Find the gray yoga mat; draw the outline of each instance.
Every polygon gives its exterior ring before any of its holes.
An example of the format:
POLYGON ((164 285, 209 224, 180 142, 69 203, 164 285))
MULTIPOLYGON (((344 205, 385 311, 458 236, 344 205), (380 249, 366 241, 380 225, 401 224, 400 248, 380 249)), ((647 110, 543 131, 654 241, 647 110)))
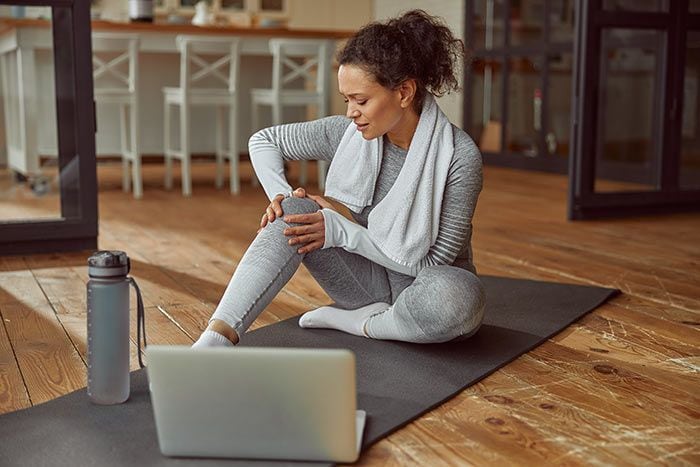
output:
MULTIPOLYGON (((320 348, 349 348, 357 355, 358 407, 367 411, 368 417, 363 440, 363 450, 541 343, 618 292, 612 289, 483 276, 487 293, 487 310, 484 323, 478 333, 468 340, 458 343, 424 345, 366 339, 331 330, 308 330, 297 327, 297 317, 243 335, 240 346, 257 346, 320 348)), ((132 393, 128 402, 115 406, 98 406, 91 404, 82 389, 43 404, 0 416, 0 466, 110 466, 115 465, 184 466, 246 465, 257 466, 320 466, 328 463, 277 462, 200 459, 175 459, 163 457, 159 451, 145 371, 132 372, 132 393)))

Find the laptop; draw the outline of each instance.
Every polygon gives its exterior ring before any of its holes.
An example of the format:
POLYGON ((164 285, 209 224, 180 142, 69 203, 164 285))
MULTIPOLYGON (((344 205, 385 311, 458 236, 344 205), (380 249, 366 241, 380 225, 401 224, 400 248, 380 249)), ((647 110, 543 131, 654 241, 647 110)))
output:
POLYGON ((148 378, 160 450, 165 456, 186 457, 205 457, 304 461, 355 462, 359 455, 366 413, 356 409, 355 357, 351 351, 342 349, 313 349, 248 347, 191 349, 187 346, 167 346, 151 345, 146 348, 148 378))

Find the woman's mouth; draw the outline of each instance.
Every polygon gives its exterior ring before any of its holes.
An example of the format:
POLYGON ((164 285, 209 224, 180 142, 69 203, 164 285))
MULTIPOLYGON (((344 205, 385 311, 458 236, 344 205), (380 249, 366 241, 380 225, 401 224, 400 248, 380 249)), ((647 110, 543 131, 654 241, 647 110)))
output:
POLYGON ((357 124, 356 122, 357 129, 358 131, 363 132, 369 125, 369 123, 363 124, 357 124))

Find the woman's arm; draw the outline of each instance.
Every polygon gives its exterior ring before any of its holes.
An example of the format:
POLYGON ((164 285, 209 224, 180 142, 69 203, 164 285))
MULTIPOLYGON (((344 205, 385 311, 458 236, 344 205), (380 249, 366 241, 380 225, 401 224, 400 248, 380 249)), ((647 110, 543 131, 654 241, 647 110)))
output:
POLYGON ((249 139, 249 153, 256 174, 270 200, 279 194, 286 194, 291 191, 291 187, 287 181, 284 172, 284 160, 332 160, 338 145, 350 121, 346 118, 341 116, 332 116, 313 121, 275 126, 258 131, 249 139))
POLYGON ((453 160, 445 189, 438 233, 435 243, 421 262, 421 268, 432 265, 453 264, 457 257, 471 241, 472 229, 472 221, 483 182, 481 155, 475 143, 462 130, 455 127, 455 156, 453 160))
POLYGON ((371 238, 369 234, 368 229, 344 217, 340 214, 333 210, 325 208, 321 210, 324 218, 325 230, 325 242, 323 246, 324 249, 332 247, 341 247, 349 252, 358 254, 365 257, 370 260, 387 268, 404 274, 416 276, 417 272, 414 269, 395 262, 385 255, 371 238))

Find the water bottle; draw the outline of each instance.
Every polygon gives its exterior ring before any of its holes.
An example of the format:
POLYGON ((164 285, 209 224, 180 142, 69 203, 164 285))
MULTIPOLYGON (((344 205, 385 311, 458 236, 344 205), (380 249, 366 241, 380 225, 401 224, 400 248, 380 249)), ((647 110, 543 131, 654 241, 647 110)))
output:
MULTIPOLYGON (((133 286, 137 293, 137 309, 139 364, 143 367, 140 350, 141 342, 141 333, 144 322, 143 305, 140 292, 134 280, 128 276, 130 264, 127 254, 120 251, 98 251, 88 258, 89 279, 87 286, 88 381, 87 390, 89 398, 96 404, 118 404, 127 400, 130 392, 129 311, 129 285, 133 286)), ((145 327, 143 337, 145 346, 145 327)))

